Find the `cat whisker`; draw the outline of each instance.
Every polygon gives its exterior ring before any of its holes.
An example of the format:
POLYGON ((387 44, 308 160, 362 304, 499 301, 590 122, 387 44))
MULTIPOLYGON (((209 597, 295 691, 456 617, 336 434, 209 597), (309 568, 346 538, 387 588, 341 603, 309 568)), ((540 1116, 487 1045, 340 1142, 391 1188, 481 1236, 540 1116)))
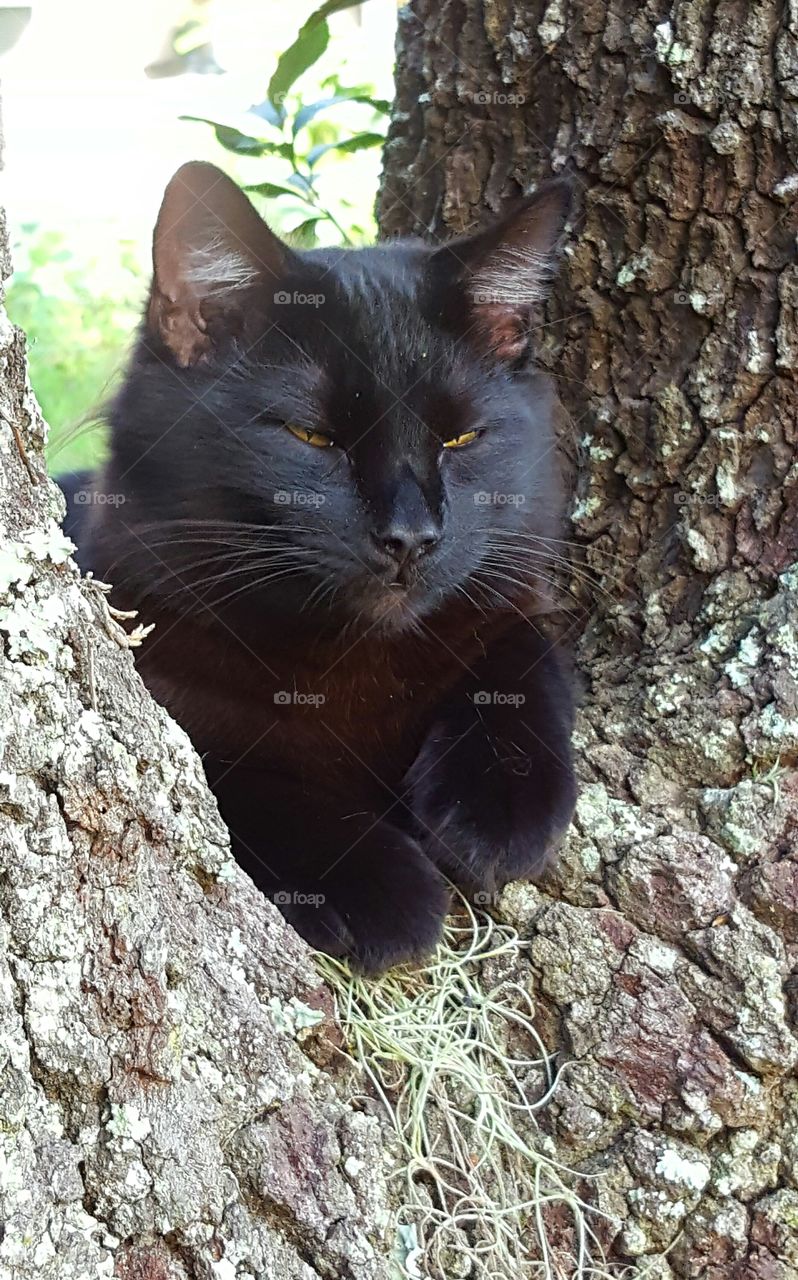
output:
POLYGON ((463 596, 470 605, 475 608, 484 616, 486 616, 486 611, 478 602, 470 592, 461 584, 456 585, 456 591, 463 596))
MULTIPOLYGON (((534 624, 530 617, 519 608, 515 601, 509 598, 495 586, 481 581, 476 573, 471 580, 473 584, 480 587, 489 596, 489 602, 491 597, 501 600, 509 608, 525 621, 529 626, 534 628, 534 624)), ((580 615, 574 610, 569 609, 557 601, 557 611, 570 618, 573 624, 578 621, 580 615)), ((556 592, 557 584, 543 579, 544 583, 556 592)), ((491 603, 489 607, 496 607, 491 603)))
POLYGON ((48 451, 48 459, 51 466, 57 460, 65 449, 91 432, 104 431, 106 428, 106 424, 101 417, 89 417, 77 421, 59 433, 48 451))
POLYGON ((529 599, 536 592, 540 592, 541 588, 547 588, 556 592, 557 588, 556 584, 544 575, 539 573, 531 580, 520 580, 505 572, 489 568, 481 567, 478 572, 481 577, 495 579, 508 585, 517 600, 529 599))
POLYGON ((137 556, 143 556, 148 550, 158 562, 163 563, 162 557, 157 554, 157 548, 185 545, 198 546, 227 546, 236 548, 236 554, 239 549, 245 549, 249 547, 263 546, 259 543, 240 543, 236 541, 203 538, 199 539, 178 539, 166 538, 164 539, 145 541, 141 539, 123 555, 110 562, 106 568, 106 573, 111 575, 115 569, 127 560, 137 556))
MULTIPOLYGON (((588 548, 584 544, 568 540, 549 538, 526 531, 494 531, 492 535, 497 537, 504 542, 514 546, 528 541, 543 547, 553 555, 557 554, 562 555, 556 548, 564 547, 585 552, 588 548)), ((609 560, 615 561, 617 565, 626 570, 633 568, 632 562, 629 558, 600 550, 596 552, 609 560)))
MULTIPOLYGON (((471 580, 473 585, 482 589, 482 591, 499 600, 530 625, 531 625, 529 618, 518 606, 517 602, 513 600, 491 584, 483 582, 475 573, 471 580)), ((490 606, 495 608, 495 605, 490 606)))
POLYGON ((333 589, 330 599, 331 603, 337 588, 334 572, 331 572, 317 584, 303 603, 300 609, 300 614, 311 607, 314 602, 314 598, 320 593, 315 601, 316 605, 320 605, 331 586, 333 589))
POLYGON ((543 565, 568 577, 573 577, 585 584, 608 593, 599 581, 583 571, 579 566, 575 566, 566 561, 537 552, 528 548, 515 550, 511 552, 509 548, 495 548, 482 557, 485 563, 492 559, 498 565, 515 570, 523 570, 526 562, 535 572, 538 566, 543 565))
MULTIPOLYGON (((157 557, 157 565, 162 572, 153 574, 148 565, 146 572, 147 581, 149 585, 158 587, 171 578, 179 580, 200 567, 209 569, 216 565, 223 565, 230 561, 240 560, 245 555, 250 557, 250 563, 235 570, 227 569, 223 571, 225 575, 235 572, 245 572, 251 569, 268 565, 275 566, 286 561, 299 559, 296 549, 282 550, 264 557, 262 549, 255 557, 250 550, 235 549, 231 551, 221 552, 188 561, 179 560, 172 564, 165 562, 161 557, 157 557)), ((140 567, 136 572, 121 578, 114 576, 115 585, 119 586, 133 578, 143 576, 140 567)), ((198 583, 191 583, 195 588, 206 579, 200 579, 198 583)), ((219 575, 210 574, 210 580, 219 575)), ((109 570, 113 569, 116 565, 110 565, 109 570)))
POLYGON ((525 579, 517 577, 503 569, 498 568, 486 560, 480 566, 479 572, 486 576, 490 576, 499 578, 514 586, 523 592, 529 592, 535 587, 535 581, 530 578, 525 579))
POLYGON ((138 536, 150 533, 174 529, 184 532, 195 530, 203 532, 225 532, 248 536, 272 532, 306 532, 315 526, 305 524, 282 522, 269 523, 249 522, 233 520, 218 520, 187 518, 181 518, 172 520, 164 520, 133 526, 130 531, 138 536))
MULTIPOLYGON (((571 585, 570 578, 575 578, 575 582, 586 591, 599 593, 608 603, 615 598, 592 581, 586 581, 577 575, 566 574, 563 570, 558 571, 555 566, 548 566, 546 560, 541 560, 533 565, 530 569, 530 573, 533 577, 534 585, 544 584, 559 594, 563 593, 579 599, 575 586, 571 585), (551 568, 552 572, 546 573, 547 567, 551 568)), ((515 563, 508 567, 517 570, 519 566, 515 563)), ((486 559, 482 563, 490 566, 490 561, 486 559)), ((503 570, 507 567, 503 562, 501 566, 503 570)))
POLYGON ((229 602, 244 592, 251 592, 291 576, 306 572, 305 567, 289 566, 275 571, 271 574, 265 575, 251 583, 245 583, 218 599, 207 600, 203 598, 202 603, 210 609, 218 609, 222 605, 229 602))
POLYGON ((272 560, 260 560, 244 565, 236 565, 218 572, 209 574, 198 580, 192 581, 188 584, 193 590, 203 591, 208 588, 227 581, 249 575, 262 572, 267 569, 276 571, 290 568, 303 569, 307 567, 292 558, 280 560, 276 565, 272 560))
MULTIPOLYGON (((590 544, 574 539, 563 539, 545 535, 535 534, 530 531, 524 530, 522 536, 536 540, 543 543, 569 547, 583 551, 589 549, 590 544)), ((607 551, 602 550, 601 554, 615 560, 620 564, 631 567, 633 562, 630 557, 607 551)))
POLYGON ((489 549, 517 560, 524 556, 533 557, 547 562, 570 574, 581 577, 585 581, 593 582, 597 587, 602 585, 602 577, 620 590, 624 585, 624 578, 605 570, 601 575, 590 567, 550 550, 520 544, 492 543, 489 549))
MULTIPOLYGON (((512 541, 491 540, 487 544, 490 550, 507 557, 508 562, 517 564, 519 557, 526 556, 537 561, 546 563, 602 593, 605 599, 610 600, 612 596, 603 585, 597 574, 581 565, 569 560, 558 553, 531 546, 522 545, 512 541)), ((622 580, 609 574, 604 575, 613 586, 620 590, 624 585, 622 580)))

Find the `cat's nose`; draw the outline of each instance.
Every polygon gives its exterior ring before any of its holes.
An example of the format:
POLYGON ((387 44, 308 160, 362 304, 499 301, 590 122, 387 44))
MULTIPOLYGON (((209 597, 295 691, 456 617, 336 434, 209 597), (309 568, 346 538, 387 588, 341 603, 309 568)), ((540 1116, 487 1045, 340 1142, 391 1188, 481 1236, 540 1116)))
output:
POLYGON ((431 518, 422 524, 411 527, 398 522, 393 522, 387 527, 375 533, 375 540, 380 548, 395 560, 399 566, 419 559, 433 550, 441 540, 441 530, 435 521, 431 518))

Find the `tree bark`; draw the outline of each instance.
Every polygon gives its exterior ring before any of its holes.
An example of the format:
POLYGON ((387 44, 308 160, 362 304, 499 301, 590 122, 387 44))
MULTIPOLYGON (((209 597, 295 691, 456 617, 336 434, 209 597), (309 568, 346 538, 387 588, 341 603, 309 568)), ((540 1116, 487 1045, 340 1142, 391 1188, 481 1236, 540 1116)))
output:
MULTIPOLYGON (((97 586, 80 578, 58 525, 63 504, 43 465, 44 426, 27 382, 23 338, 0 310, 0 1277, 4 1280, 86 1280, 114 1276, 122 1280, 307 1280, 317 1277, 375 1280, 388 1276, 389 1222, 378 1121, 346 1103, 351 1084, 338 1068, 340 1039, 329 996, 309 962, 308 949, 231 861, 227 836, 189 740, 147 694, 134 668, 128 638, 97 586)), ((0 222, 0 280, 10 273, 4 224, 0 222)))
POLYGON ((564 0, 414 0, 400 17, 397 96, 379 205, 382 233, 437 235, 471 229, 541 177, 572 165, 582 209, 565 253, 562 277, 538 333, 541 360, 558 379, 565 411, 561 440, 577 492, 571 516, 584 692, 576 739, 583 783, 577 817, 557 866, 539 887, 510 886, 497 909, 532 940, 526 977, 537 997, 549 1045, 568 1063, 546 1120, 562 1161, 599 1175, 587 1194, 610 1216, 599 1231, 628 1276, 784 1279, 798 1275, 798 1091, 795 1084, 798 927, 798 391, 798 269, 794 262, 798 189, 798 11, 793 3, 603 0, 574 5, 564 0))

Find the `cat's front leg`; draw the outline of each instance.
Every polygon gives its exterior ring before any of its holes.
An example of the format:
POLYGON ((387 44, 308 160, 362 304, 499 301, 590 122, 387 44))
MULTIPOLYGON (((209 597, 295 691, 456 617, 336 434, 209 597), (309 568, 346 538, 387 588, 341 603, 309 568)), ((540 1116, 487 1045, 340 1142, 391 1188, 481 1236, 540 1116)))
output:
POLYGON ((377 807, 367 808, 343 786, 339 793, 307 780, 238 765, 232 768, 207 756, 203 760, 208 780, 229 830, 235 859, 310 945, 331 955, 350 958, 362 971, 375 972, 401 962, 422 957, 436 946, 450 898, 440 873, 411 834, 391 822, 391 811, 381 815, 377 807))
POLYGON ((512 879, 529 877, 542 869, 548 855, 571 820, 576 794, 570 742, 573 719, 572 681, 552 642, 526 619, 490 649, 440 708, 408 779, 409 798, 425 851, 466 893, 493 891, 512 879))

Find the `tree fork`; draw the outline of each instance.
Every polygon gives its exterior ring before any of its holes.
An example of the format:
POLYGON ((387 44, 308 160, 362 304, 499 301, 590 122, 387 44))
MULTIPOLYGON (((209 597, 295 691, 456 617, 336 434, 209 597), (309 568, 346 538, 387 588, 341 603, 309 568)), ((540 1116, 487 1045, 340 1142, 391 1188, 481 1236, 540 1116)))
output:
MULTIPOLYGON (((569 1062, 551 1108, 551 1129, 561 1160, 600 1175, 590 1192, 610 1216, 602 1237, 633 1275, 735 1280, 796 1273, 794 1217, 798 1204, 798 1100, 795 1092, 798 886, 798 388, 798 269, 794 262, 798 215, 798 12, 783 3, 539 3, 505 0, 415 0, 400 15, 397 93, 378 208, 383 234, 444 235, 471 229, 511 198, 568 165, 575 174, 582 210, 565 252, 562 277, 538 331, 540 359, 557 379, 565 412, 561 443, 574 475, 572 590, 586 615, 577 650, 585 687, 576 738, 583 784, 577 817, 558 864, 539 887, 510 886, 498 911, 531 939, 527 980, 541 1007, 550 1047, 569 1062), (598 579, 591 598, 580 564, 598 579)), ((565 1242, 558 1259, 566 1275, 570 1248, 565 1242)))

